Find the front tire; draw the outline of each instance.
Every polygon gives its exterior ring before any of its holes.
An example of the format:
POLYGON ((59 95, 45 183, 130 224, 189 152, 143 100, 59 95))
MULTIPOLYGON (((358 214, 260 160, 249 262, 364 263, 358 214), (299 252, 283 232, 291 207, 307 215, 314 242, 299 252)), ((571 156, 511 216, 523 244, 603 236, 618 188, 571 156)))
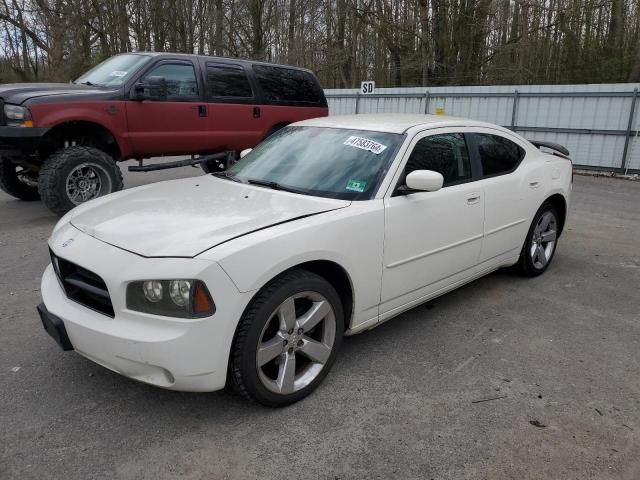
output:
POLYGON ((58 150, 45 160, 39 176, 38 189, 43 202, 50 210, 59 215, 63 215, 76 206, 93 199, 123 189, 122 174, 115 161, 106 153, 94 147, 76 145, 58 150))
POLYGON ((341 301, 335 289, 322 277, 304 270, 293 270, 274 279, 257 294, 245 312, 237 328, 232 348, 229 369, 230 384, 239 394, 267 406, 278 407, 296 402, 311 393, 322 381, 329 371, 335 359, 341 342, 344 329, 344 316, 341 301))
POLYGON ((32 201, 40 199, 38 191, 38 174, 30 171, 24 167, 11 161, 10 159, 2 157, 0 160, 0 189, 12 196, 18 199, 26 201, 32 201))
POLYGON ((523 245, 518 263, 518 269, 523 275, 531 277, 542 274, 549 266, 552 260, 556 250, 560 224, 558 214, 556 209, 551 203, 545 202, 536 213, 526 237, 523 245))

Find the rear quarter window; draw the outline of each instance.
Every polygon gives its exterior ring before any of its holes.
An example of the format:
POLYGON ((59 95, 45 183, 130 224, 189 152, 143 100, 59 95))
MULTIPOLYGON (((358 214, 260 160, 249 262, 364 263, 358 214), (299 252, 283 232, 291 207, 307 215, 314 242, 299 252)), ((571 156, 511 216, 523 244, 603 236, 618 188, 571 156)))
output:
POLYGON ((265 101, 272 103, 295 104, 319 104, 324 103, 324 95, 320 86, 314 76, 310 73, 305 71, 276 66, 266 65, 253 65, 253 70, 264 96, 265 101))
POLYGON ((474 133, 472 134, 482 166, 483 174, 484 177, 506 174, 515 170, 525 156, 525 150, 514 142, 506 138, 498 135, 474 133))

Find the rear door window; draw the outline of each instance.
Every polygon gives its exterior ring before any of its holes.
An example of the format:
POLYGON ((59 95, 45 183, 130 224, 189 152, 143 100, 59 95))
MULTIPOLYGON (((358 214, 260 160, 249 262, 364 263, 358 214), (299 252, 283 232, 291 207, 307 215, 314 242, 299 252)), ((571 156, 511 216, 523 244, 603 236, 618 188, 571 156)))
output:
POLYGON ((504 137, 498 135, 474 133, 472 136, 474 140, 482 166, 483 176, 492 176, 506 174, 515 170, 525 156, 525 150, 514 142, 504 137))
POLYGON ((253 98, 253 92, 246 73, 242 67, 238 65, 216 64, 207 63, 206 70, 207 98, 246 99, 253 98))
POLYGON ((313 75, 305 71, 276 66, 266 65, 253 65, 253 70, 264 96, 265 100, 270 103, 282 103, 286 104, 307 103, 311 103, 316 104, 322 102, 323 94, 321 88, 313 75))

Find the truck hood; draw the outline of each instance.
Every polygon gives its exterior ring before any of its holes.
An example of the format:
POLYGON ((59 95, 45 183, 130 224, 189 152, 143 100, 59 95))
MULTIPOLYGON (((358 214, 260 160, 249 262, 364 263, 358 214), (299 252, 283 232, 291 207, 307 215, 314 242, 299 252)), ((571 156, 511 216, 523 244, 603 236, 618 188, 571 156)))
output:
POLYGON ((101 241, 145 257, 193 257, 215 246, 246 234, 275 225, 348 206, 350 201, 323 198, 296 194, 243 184, 207 175, 206 176, 163 182, 127 190, 92 201, 73 210, 70 222, 77 229, 101 241))
POLYGON ((86 85, 79 85, 68 83, 17 83, 13 84, 0 84, 0 98, 4 99, 5 103, 17 104, 21 104, 27 100, 38 97, 66 95, 76 95, 83 99, 88 99, 93 96, 100 97, 113 95, 115 89, 109 89, 94 87, 86 85))

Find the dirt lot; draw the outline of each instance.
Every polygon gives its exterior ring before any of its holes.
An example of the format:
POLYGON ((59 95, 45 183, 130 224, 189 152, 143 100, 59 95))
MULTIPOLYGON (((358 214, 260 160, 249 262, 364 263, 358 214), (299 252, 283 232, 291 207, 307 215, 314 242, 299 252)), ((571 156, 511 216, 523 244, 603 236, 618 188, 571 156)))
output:
MULTIPOLYGON (((165 391, 129 381, 71 352, 64 354, 44 332, 36 315, 40 275, 48 262, 46 240, 56 220, 41 204, 18 202, 0 193, 0 479, 227 478, 400 479, 640 479, 640 183, 602 178, 576 177, 570 221, 550 270, 540 278, 524 279, 500 271, 406 314, 370 332, 347 339, 331 374, 315 394, 299 404, 280 410, 263 409, 227 393, 191 394, 165 391)), ((179 171, 126 175, 127 186, 178 176, 200 175, 200 170, 188 167, 179 171)))

